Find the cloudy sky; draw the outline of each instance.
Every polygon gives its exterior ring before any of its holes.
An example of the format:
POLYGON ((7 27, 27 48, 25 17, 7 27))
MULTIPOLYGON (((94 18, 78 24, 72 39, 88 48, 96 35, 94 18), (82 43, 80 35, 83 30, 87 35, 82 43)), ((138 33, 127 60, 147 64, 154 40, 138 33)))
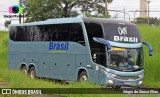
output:
MULTIPOLYGON (((134 12, 128 12, 131 11, 140 10, 140 0, 112 0, 114 1, 110 4, 109 5, 109 10, 124 10, 124 7, 126 11, 129 15, 129 16, 126 14, 126 18, 128 18, 130 16, 131 19, 135 18, 134 17, 134 12)), ((156 17, 160 18, 160 5, 160 0, 149 0, 151 1, 150 4, 150 12, 151 10, 150 15, 152 17, 156 17), (152 12, 154 11, 159 11, 159 12, 152 12)), ((113 17, 117 15, 119 15, 116 17, 123 17, 123 13, 114 12, 110 12, 110 13, 112 16, 113 17)), ((135 15, 137 17, 139 17, 139 12, 136 12, 135 15)))
MULTIPOLYGON (((128 11, 133 11, 141 9, 139 7, 140 0, 113 0, 113 1, 110 5, 109 3, 108 9, 111 10, 123 10, 125 7, 126 11, 126 20, 130 17, 132 20, 134 17, 134 12, 130 12, 128 11)), ((3 15, 7 15, 9 14, 8 11, 9 6, 14 5, 12 4, 17 4, 19 0, 0 0, 0 30, 4 30, 4 21, 7 19, 3 17, 5 16, 3 15)), ((151 0, 150 6, 150 10, 153 11, 160 11, 160 0, 151 0)), ((109 12, 112 17, 113 17, 117 16, 119 20, 120 19, 123 19, 123 13, 116 12, 110 11, 112 12, 109 12)), ((160 18, 160 12, 150 12, 150 16, 152 17, 156 17, 160 18)), ((137 12, 135 14, 137 18, 139 16, 139 12, 137 12)), ((17 23, 16 20, 13 20, 12 23, 17 23)))

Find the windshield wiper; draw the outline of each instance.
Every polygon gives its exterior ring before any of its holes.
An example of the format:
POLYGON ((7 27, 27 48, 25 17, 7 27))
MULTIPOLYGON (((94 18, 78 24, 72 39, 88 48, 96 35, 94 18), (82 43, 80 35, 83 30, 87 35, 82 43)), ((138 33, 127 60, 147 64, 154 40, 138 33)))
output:
POLYGON ((133 69, 127 69, 129 68, 123 69, 125 68, 122 69, 116 66, 117 67, 111 66, 106 65, 108 66, 106 67, 110 67, 108 68, 113 69, 119 71, 129 72, 133 72, 138 71, 143 69, 143 67, 140 67, 136 69, 131 68, 133 69))
POLYGON ((133 52, 134 51, 130 49, 130 53, 129 51, 128 56, 130 56, 133 52))

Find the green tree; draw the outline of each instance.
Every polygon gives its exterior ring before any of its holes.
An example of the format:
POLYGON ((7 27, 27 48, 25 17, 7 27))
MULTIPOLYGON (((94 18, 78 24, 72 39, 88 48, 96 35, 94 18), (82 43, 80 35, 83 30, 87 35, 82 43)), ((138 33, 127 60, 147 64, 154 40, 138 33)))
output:
POLYGON ((24 11, 23 9, 25 16, 27 16, 26 22, 30 22, 44 20, 49 19, 47 18, 60 17, 58 16, 59 14, 57 13, 61 12, 57 9, 57 5, 51 0, 24 0, 26 1, 22 2, 22 4, 24 8, 24 11))
POLYGON ((109 15, 108 10, 108 5, 110 2, 111 4, 113 0, 103 0, 105 4, 105 12, 104 12, 106 17, 107 16, 109 15))
POLYGON ((106 16, 106 18, 110 17, 109 13, 108 12, 108 5, 110 2, 111 4, 113 0, 94 0, 94 2, 95 3, 91 3, 93 2, 93 0, 89 0, 92 1, 92 2, 88 3, 90 5, 87 5, 83 6, 82 11, 87 17, 96 17, 105 18, 106 16), (92 12, 96 13, 93 15, 91 15, 91 11, 92 12), (91 10, 88 10, 89 9, 91 10))
POLYGON ((5 28, 9 28, 8 27, 11 23, 11 21, 10 20, 6 20, 4 24, 5 28))
MULTIPOLYGON (((139 17, 137 18, 135 23, 140 24, 148 24, 148 19, 146 16, 146 18, 142 17, 139 17)), ((150 17, 149 19, 150 23, 149 24, 152 25, 160 25, 160 19, 159 19, 155 17, 154 19, 154 17, 150 17)))
POLYGON ((106 4, 110 3, 114 0, 106 0, 108 1, 102 0, 53 0, 23 0, 22 4, 20 5, 24 5, 24 10, 23 10, 26 16, 28 16, 27 21, 27 22, 34 21, 45 20, 49 18, 69 17, 73 17, 79 15, 79 13, 85 12, 89 12, 90 13, 94 11, 98 13, 99 14, 105 14, 106 4))

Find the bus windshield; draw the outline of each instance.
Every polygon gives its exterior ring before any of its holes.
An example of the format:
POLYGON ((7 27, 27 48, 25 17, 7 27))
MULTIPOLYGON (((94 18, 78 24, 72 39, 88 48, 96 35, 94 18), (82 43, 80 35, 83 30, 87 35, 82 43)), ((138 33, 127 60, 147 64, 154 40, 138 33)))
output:
POLYGON ((126 48, 112 47, 110 55, 110 62, 108 63, 111 63, 106 65, 108 65, 107 67, 117 70, 124 71, 132 71, 139 70, 143 68, 143 57, 142 48, 130 49, 132 48, 126 48))

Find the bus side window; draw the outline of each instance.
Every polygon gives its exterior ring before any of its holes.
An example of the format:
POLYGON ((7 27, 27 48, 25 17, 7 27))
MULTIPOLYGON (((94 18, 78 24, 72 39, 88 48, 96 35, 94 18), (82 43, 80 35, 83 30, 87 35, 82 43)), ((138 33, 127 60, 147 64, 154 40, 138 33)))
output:
POLYGON ((66 37, 69 37, 64 35, 66 34, 67 36, 69 32, 68 31, 69 28, 68 27, 67 28, 68 24, 57 24, 56 27, 57 32, 56 37, 56 41, 67 41, 66 37))
POLYGON ((34 41, 34 30, 32 26, 29 26, 30 39, 30 41, 34 41))
POLYGON ((68 39, 70 41, 76 42, 84 46, 85 46, 85 44, 83 32, 81 24, 75 23, 76 24, 71 24, 70 27, 70 31, 68 39))
POLYGON ((57 28, 53 25, 39 25, 38 27, 40 32, 39 35, 39 40, 42 41, 55 41, 56 39, 56 33, 57 33, 55 28, 57 28))
POLYGON ((23 26, 18 26, 16 32, 16 41, 25 41, 25 36, 24 33, 25 35, 24 28, 23 26))
POLYGON ((65 24, 57 24, 41 25, 37 25, 23 26, 11 27, 10 30, 10 36, 11 40, 18 41, 67 41, 76 42, 82 45, 85 45, 84 38, 83 34, 82 27, 80 24, 76 23, 67 23, 65 24))
POLYGON ((10 35, 10 39, 14 41, 16 41, 16 27, 10 27, 10 32, 9 30, 10 35))
POLYGON ((41 37, 42 41, 54 41, 55 39, 56 38, 52 38, 53 31, 52 30, 52 25, 45 25, 41 27, 40 25, 41 33, 41 37))

